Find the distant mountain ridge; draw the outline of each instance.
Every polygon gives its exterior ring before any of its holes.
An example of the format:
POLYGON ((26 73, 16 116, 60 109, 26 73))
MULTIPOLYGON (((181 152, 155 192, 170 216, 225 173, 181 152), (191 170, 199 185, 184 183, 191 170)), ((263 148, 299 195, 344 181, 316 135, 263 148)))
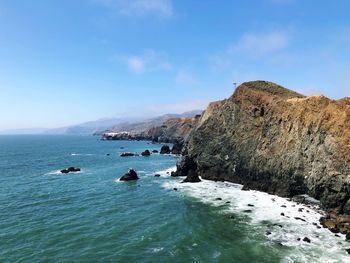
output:
POLYGON ((167 114, 156 117, 155 118, 147 119, 141 122, 131 123, 121 123, 112 127, 112 128, 106 130, 101 133, 97 133, 95 134, 101 135, 105 132, 124 132, 124 131, 128 132, 132 134, 139 134, 149 130, 155 127, 157 127, 161 126, 166 122, 172 119, 187 118, 191 118, 197 115, 198 115, 202 114, 203 110, 195 110, 191 111, 185 112, 181 114, 167 114))
POLYGON ((13 129, 9 129, 1 131, 0 130, 0 134, 44 134, 53 135, 57 134, 86 135, 100 135, 107 131, 111 131, 124 129, 131 130, 145 130, 145 127, 151 128, 155 126, 160 126, 166 121, 173 118, 192 117, 202 112, 202 110, 194 110, 178 114, 166 114, 152 118, 138 117, 105 118, 86 122, 75 125, 49 129, 43 128, 35 128, 13 129))

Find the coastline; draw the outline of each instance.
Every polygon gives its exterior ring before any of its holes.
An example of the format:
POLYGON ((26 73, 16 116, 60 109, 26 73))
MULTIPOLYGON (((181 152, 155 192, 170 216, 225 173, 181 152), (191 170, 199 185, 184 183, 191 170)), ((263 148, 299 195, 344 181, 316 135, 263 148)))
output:
MULTIPOLYGON (((176 188, 178 193, 193 198, 211 206, 218 207, 229 219, 236 220, 240 218, 244 218, 252 229, 255 229, 259 235, 265 236, 265 242, 291 249, 297 254, 285 258, 286 262, 305 261, 311 261, 318 257, 319 262, 345 262, 348 258, 346 250, 349 246, 344 234, 335 234, 320 225, 319 220, 327 213, 316 205, 307 205, 293 201, 291 199, 254 190, 242 190, 243 185, 227 182, 223 182, 201 179, 202 181, 198 183, 182 183, 180 178, 171 178, 174 180, 161 181, 162 187, 172 190, 176 188), (303 239, 311 241, 304 241, 303 239)), ((162 173, 163 176, 170 176, 166 172, 175 171, 173 166, 162 173)))

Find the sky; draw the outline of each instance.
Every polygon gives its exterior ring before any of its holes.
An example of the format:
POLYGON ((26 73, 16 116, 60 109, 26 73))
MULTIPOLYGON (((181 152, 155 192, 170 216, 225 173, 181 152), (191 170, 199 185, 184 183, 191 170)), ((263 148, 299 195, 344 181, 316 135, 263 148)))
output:
POLYGON ((260 79, 274 82, 307 95, 325 95, 333 99, 350 96, 350 0, 241 0, 82 0, 0 0, 0 129, 7 129, 40 127, 53 128, 107 117, 153 116, 165 113, 178 113, 194 109, 204 109, 209 102, 229 97, 234 91, 234 83, 260 79))

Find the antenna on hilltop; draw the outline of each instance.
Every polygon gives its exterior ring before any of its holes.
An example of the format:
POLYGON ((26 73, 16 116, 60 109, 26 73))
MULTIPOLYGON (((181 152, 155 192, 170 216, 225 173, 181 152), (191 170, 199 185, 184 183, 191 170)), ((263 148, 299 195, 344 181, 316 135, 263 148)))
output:
POLYGON ((237 83, 235 81, 233 84, 235 89, 236 89, 237 83))

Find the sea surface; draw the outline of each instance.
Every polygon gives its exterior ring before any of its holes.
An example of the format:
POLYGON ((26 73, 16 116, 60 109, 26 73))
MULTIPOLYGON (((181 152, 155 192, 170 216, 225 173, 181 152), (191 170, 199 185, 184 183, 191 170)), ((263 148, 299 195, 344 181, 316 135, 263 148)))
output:
POLYGON ((194 184, 180 184, 181 178, 171 178, 167 173, 173 170, 178 156, 153 154, 149 157, 119 157, 120 153, 127 151, 140 153, 146 149, 158 151, 162 145, 131 141, 102 141, 93 136, 33 136, 0 136, 0 262, 216 262, 350 262, 350 258, 345 249, 350 247, 343 235, 336 236, 328 230, 316 227, 321 213, 314 209, 278 197, 255 191, 241 191, 241 186, 232 183, 204 181, 194 184), (121 182, 117 179, 131 167, 136 170, 140 179, 134 182, 121 182), (80 167, 82 171, 77 173, 61 174, 59 170, 70 166, 80 167), (310 239, 310 243, 303 241, 306 236, 310 239), (154 177, 154 173, 160 173, 161 177, 154 177))

